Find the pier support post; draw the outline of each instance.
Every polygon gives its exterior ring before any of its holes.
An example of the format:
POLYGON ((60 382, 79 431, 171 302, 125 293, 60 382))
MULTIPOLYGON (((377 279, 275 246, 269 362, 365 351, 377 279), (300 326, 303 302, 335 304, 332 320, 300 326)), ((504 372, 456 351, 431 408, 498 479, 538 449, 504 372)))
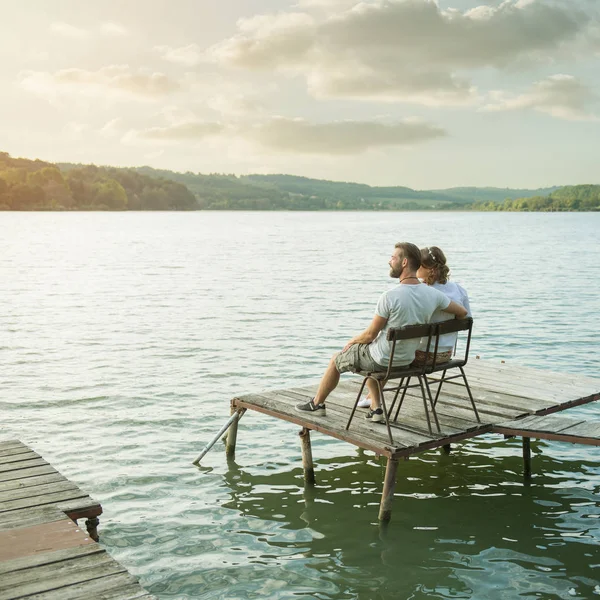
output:
POLYGON ((449 455, 451 452, 451 444, 446 444, 442 446, 442 453, 445 455, 449 455))
POLYGON ((310 430, 304 427, 299 433, 302 451, 302 459, 304 474, 304 478, 306 483, 311 485, 315 483, 315 477, 310 437, 310 430))
POLYGON ((524 472, 524 478, 527 483, 531 481, 531 458, 530 437, 523 437, 522 440, 523 450, 524 472))
POLYGON ((379 521, 389 521, 391 518, 391 509, 396 481, 396 477, 398 465, 398 459, 388 458, 385 475, 381 503, 380 502, 379 521))
MULTIPOLYGON (((235 458, 235 451, 237 439, 238 425, 239 420, 243 414, 241 411, 237 419, 234 419, 229 428, 226 439, 226 455, 229 460, 235 458)), ((233 415, 238 411, 232 405, 230 414, 233 415)))
POLYGON ((99 537, 97 529, 100 521, 96 516, 91 518, 87 518, 85 522, 86 528, 91 539, 98 543, 99 537))

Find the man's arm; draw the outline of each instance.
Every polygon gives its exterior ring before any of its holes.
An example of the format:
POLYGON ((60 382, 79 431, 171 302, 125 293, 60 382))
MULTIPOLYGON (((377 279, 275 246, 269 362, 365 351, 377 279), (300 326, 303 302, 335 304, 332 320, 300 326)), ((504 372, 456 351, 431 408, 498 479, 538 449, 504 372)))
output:
POLYGON ((387 319, 378 315, 375 315, 372 321, 365 331, 351 339, 342 350, 345 351, 353 345, 355 344, 370 343, 374 340, 387 323, 387 319))
POLYGON ((458 318, 461 319, 466 317, 468 313, 466 309, 461 305, 454 301, 451 301, 447 308, 443 309, 443 311, 453 314, 458 318))

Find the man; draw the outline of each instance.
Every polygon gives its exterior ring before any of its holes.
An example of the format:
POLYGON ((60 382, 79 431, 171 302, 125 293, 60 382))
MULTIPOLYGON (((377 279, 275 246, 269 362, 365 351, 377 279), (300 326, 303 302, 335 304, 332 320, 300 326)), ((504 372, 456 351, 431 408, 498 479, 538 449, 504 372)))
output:
MULTIPOLYGON (((467 314, 466 309, 459 304, 449 299, 446 295, 430 286, 421 283, 416 274, 421 264, 421 252, 416 245, 406 242, 396 243, 389 265, 391 278, 399 278, 399 284, 394 288, 382 294, 378 302, 373 320, 366 330, 351 339, 340 353, 333 356, 321 380, 315 397, 307 403, 296 405, 296 409, 303 412, 311 412, 318 416, 326 416, 325 400, 338 384, 341 373, 349 371, 386 371, 389 363, 390 344, 387 340, 387 330, 413 324, 428 323, 437 309, 453 314, 459 318, 464 318, 467 314)), ((414 359, 419 339, 399 341, 396 345, 393 366, 408 366, 414 359)), ((384 418, 376 382, 369 378, 367 385, 374 405, 366 416, 374 422, 383 422, 384 418)))

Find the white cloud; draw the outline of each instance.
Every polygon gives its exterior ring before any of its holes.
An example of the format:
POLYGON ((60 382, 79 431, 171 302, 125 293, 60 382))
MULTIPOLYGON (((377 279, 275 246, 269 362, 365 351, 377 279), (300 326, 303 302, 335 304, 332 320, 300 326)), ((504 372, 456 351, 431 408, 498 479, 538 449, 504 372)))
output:
POLYGON ((193 43, 186 46, 175 48, 168 46, 156 46, 155 50, 161 54, 161 58, 170 62, 182 64, 189 67, 195 66, 203 60, 201 48, 197 44, 193 43))
POLYGON ((446 131, 428 123, 413 119, 392 123, 387 123, 372 121, 342 121, 323 123, 312 123, 302 119, 292 119, 280 117, 272 117, 261 121, 231 121, 227 123, 201 121, 200 119, 141 130, 131 130, 122 139, 125 143, 160 142, 194 143, 209 138, 218 138, 229 147, 244 144, 249 148, 258 146, 265 150, 278 153, 333 155, 355 155, 371 149, 390 146, 413 145, 446 136, 446 131))
POLYGON ((124 36, 128 34, 128 30, 122 25, 117 23, 111 22, 104 22, 100 27, 100 32, 105 35, 112 36, 124 36))
POLYGON ((198 141, 208 137, 217 135, 222 132, 224 128, 221 123, 200 121, 199 120, 162 127, 155 127, 140 131, 132 131, 125 135, 124 141, 129 142, 138 140, 159 141, 161 142, 198 141))
POLYGON ((121 127, 122 123, 122 119, 118 118, 114 118, 106 123, 99 131, 100 135, 103 137, 110 138, 115 136, 119 134, 121 127))
POLYGON ((429 124, 413 120, 390 124, 361 121, 344 121, 325 123, 312 123, 299 119, 274 118, 269 121, 255 126, 244 131, 244 136, 253 140, 265 147, 274 150, 302 154, 326 154, 347 155, 360 153, 373 148, 388 146, 410 145, 435 139, 446 135, 444 130, 429 124))
POLYGON ((89 32, 85 29, 74 26, 64 22, 53 22, 50 27, 51 31, 57 34, 65 37, 76 38, 85 38, 89 36, 89 32))
MULTIPOLYGON (((318 97, 338 97, 413 102, 431 105, 471 103, 477 98, 477 91, 466 75, 469 70, 487 68, 505 69, 541 60, 546 61, 568 44, 577 41, 593 24, 593 19, 571 3, 557 2, 552 4, 526 0, 506 0, 495 6, 481 6, 463 11, 456 9, 443 10, 434 0, 376 0, 357 3, 350 9, 339 8, 319 17, 304 11, 264 15, 238 21, 238 33, 210 48, 207 55, 222 64, 249 70, 280 71, 304 76, 312 94, 318 97)), ((314 1, 304 0, 303 5, 314 5, 314 1)))
POLYGON ((502 92, 496 91, 491 94, 491 102, 485 105, 481 110, 490 111, 512 111, 530 109, 550 115, 557 118, 571 120, 594 120, 598 119, 590 111, 590 106, 598 102, 598 98, 589 87, 575 77, 569 75, 557 74, 534 83, 530 90, 520 95, 510 96, 502 92))
POLYGON ((70 122, 65 125, 64 129, 64 133, 69 139, 76 140, 82 139, 84 137, 84 133, 89 130, 89 126, 83 123, 75 122, 70 122))
POLYGON ((142 70, 133 71, 128 65, 111 65, 95 71, 75 68, 61 70, 53 73, 47 72, 24 72, 20 74, 21 85, 27 90, 42 94, 79 93, 85 95, 96 95, 100 92, 113 95, 124 95, 131 98, 146 99, 154 99, 163 97, 179 90, 180 86, 177 82, 162 73, 153 73, 142 70))

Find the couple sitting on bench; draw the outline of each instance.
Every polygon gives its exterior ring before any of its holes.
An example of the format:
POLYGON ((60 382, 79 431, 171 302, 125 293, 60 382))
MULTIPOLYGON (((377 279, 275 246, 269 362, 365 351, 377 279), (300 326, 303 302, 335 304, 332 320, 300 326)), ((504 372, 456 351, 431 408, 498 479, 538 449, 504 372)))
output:
MULTIPOLYGON (((413 243, 401 242, 396 244, 389 263, 390 277, 399 279, 399 285, 383 293, 378 302, 373 320, 365 331, 351 339, 341 351, 333 356, 322 378, 315 396, 311 401, 296 405, 297 410, 320 416, 326 416, 325 400, 338 384, 342 372, 384 372, 389 368, 390 344, 387 338, 388 330, 415 324, 429 323, 434 319, 440 321, 456 317, 465 318, 469 311, 467 294, 461 286, 447 282, 448 270, 443 252, 437 246, 421 250, 413 243)), ((427 348, 419 348, 420 339, 406 339, 396 345, 393 361, 393 367, 407 366, 416 361, 428 361, 427 348)), ((377 383, 369 378, 366 383, 369 393, 371 407, 366 417, 374 422, 384 422, 377 383)), ((455 340, 440 339, 438 343, 437 363, 450 360, 455 340)), ((448 336, 455 338, 455 333, 448 336)))

